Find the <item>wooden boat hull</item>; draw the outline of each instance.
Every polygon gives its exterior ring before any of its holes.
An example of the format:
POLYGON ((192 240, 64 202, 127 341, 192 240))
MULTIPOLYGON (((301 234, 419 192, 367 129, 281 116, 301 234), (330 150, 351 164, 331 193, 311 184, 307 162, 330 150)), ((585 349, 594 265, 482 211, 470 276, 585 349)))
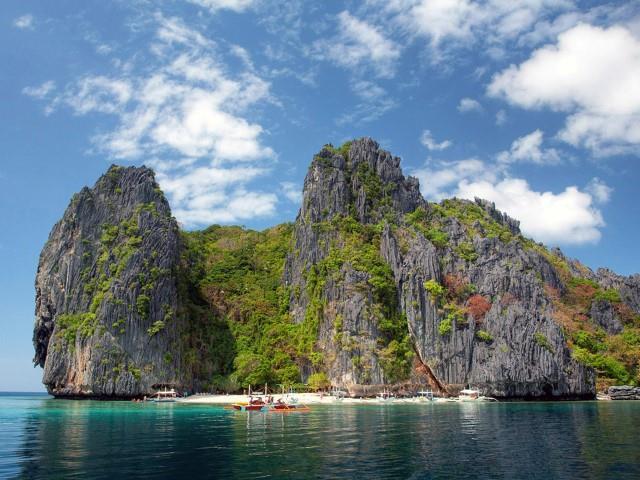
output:
POLYGON ((308 412, 312 409, 305 405, 278 405, 273 407, 269 409, 270 412, 277 413, 285 413, 304 412, 308 412))
POLYGON ((266 409, 267 406, 263 404, 256 405, 242 404, 233 404, 232 407, 234 410, 241 411, 260 411, 264 409, 266 409))
POLYGON ((300 406, 293 404, 275 404, 272 409, 279 410, 293 410, 301 408, 300 406))

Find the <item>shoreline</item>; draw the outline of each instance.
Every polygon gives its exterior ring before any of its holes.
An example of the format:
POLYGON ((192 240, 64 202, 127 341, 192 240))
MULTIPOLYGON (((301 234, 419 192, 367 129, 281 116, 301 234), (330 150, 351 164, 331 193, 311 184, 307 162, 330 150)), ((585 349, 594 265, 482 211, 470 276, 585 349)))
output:
MULTIPOLYGON (((455 397, 445 398, 439 397, 433 401, 423 400, 419 400, 414 397, 402 397, 396 398, 391 401, 381 401, 375 398, 357 398, 345 397, 341 400, 329 395, 323 395, 316 393, 302 393, 298 394, 294 394, 300 404, 311 405, 361 404, 381 405, 390 403, 397 404, 460 403, 500 403, 523 402, 532 402, 536 401, 545 402, 551 401, 545 398, 533 399, 497 399, 497 401, 488 401, 484 400, 474 401, 460 401, 455 397)), ((234 403, 243 403, 248 401, 248 395, 236 394, 197 394, 191 396, 177 399, 176 403, 197 404, 230 405, 234 403)), ((551 400, 560 402, 573 401, 596 401, 596 397, 588 399, 564 398, 558 398, 551 400)), ((287 394, 273 394, 274 401, 281 398, 285 401, 287 394)))
MULTIPOLYGON (((177 403, 191 403, 229 405, 235 403, 245 403, 248 399, 248 395, 238 394, 198 394, 187 397, 177 399, 177 403)), ((298 400, 298 403, 310 405, 313 404, 331 404, 348 403, 352 404, 361 403, 371 403, 376 402, 375 398, 370 399, 346 397, 340 401, 335 397, 328 395, 323 395, 315 393, 301 393, 292 395, 298 400)), ((287 394, 273 394, 274 401, 280 398, 284 400, 287 398, 287 394)), ((257 393, 253 396, 259 396, 257 393)))

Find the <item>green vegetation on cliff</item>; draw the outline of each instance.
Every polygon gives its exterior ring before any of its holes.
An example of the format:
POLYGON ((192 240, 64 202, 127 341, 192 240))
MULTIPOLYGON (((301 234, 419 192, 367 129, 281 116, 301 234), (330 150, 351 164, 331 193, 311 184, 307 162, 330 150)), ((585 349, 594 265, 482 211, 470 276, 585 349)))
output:
MULTIPOLYGON (((371 315, 376 318, 377 326, 381 334, 376 353, 388 382, 396 382, 409 378, 413 357, 413 353, 406 320, 400 311, 392 272, 389 266, 380 256, 380 237, 383 224, 373 225, 359 223, 353 217, 336 215, 331 221, 318 224, 316 228, 335 232, 336 236, 331 243, 328 255, 311 268, 307 280, 307 289, 311 289, 311 301, 306 315, 320 315, 322 311, 317 311, 315 305, 322 304, 322 299, 318 296, 323 288, 315 288, 319 283, 323 286, 329 276, 338 283, 342 281, 346 266, 367 275, 367 285, 373 293, 373 304, 370 310, 371 315)), ((312 331, 317 332, 318 318, 312 331)))
POLYGON ((288 316, 289 290, 281 284, 284 263, 289 247, 292 227, 289 223, 260 232, 234 227, 213 226, 203 231, 185 232, 183 236, 185 247, 184 257, 185 277, 181 287, 182 298, 188 297, 187 308, 192 327, 185 339, 188 350, 196 357, 202 371, 198 372, 200 378, 212 378, 211 387, 231 389, 267 383, 274 384, 292 384, 300 381, 301 357, 309 352, 309 335, 305 331, 306 325, 294 325, 288 316))
POLYGON ((620 293, 614 289, 603 289, 595 281, 573 275, 567 261, 552 252, 546 252, 546 256, 551 260, 564 281, 566 291, 562 293, 548 286, 546 291, 553 300, 555 308, 554 316, 564 329, 575 359, 584 364, 594 368, 598 376, 597 384, 600 390, 615 384, 640 384, 640 315, 633 312, 629 306, 621 302, 620 293), (609 311, 620 323, 622 331, 618 333, 608 333, 593 319, 592 308, 596 303, 609 311))

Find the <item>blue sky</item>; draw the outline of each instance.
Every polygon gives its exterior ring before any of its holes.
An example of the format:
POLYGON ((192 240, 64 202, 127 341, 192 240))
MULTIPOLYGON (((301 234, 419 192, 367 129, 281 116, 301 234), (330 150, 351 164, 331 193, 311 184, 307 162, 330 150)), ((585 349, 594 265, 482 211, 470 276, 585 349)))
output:
POLYGON ((84 1, 4 1, 0 12, 1 110, 0 213, 4 222, 0 235, 0 390, 40 390, 40 369, 31 368, 35 273, 39 252, 74 192, 93 183, 111 163, 153 166, 177 217, 187 229, 218 223, 240 224, 259 229, 295 218, 306 168, 314 153, 325 143, 339 144, 350 138, 369 135, 401 158, 404 172, 419 177, 423 194, 430 199, 483 196, 520 221, 523 232, 549 245, 558 245, 593 268, 606 266, 626 275, 640 271, 636 242, 640 229, 636 187, 640 182, 640 5, 635 2, 575 2, 571 0, 371 0, 364 2, 303 2, 294 0, 84 1))

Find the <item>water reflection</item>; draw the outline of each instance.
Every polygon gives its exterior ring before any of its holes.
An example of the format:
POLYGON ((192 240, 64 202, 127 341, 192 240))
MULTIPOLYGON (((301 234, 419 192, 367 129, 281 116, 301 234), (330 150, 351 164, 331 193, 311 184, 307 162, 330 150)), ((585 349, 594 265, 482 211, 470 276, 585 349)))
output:
POLYGON ((640 448, 636 439, 640 424, 640 403, 539 403, 380 405, 348 405, 315 407, 310 413, 269 414, 237 412, 214 406, 135 404, 122 402, 60 401, 49 400, 9 406, 0 396, 0 477, 37 478, 121 478, 205 476, 215 478, 510 478, 640 478, 640 448))

